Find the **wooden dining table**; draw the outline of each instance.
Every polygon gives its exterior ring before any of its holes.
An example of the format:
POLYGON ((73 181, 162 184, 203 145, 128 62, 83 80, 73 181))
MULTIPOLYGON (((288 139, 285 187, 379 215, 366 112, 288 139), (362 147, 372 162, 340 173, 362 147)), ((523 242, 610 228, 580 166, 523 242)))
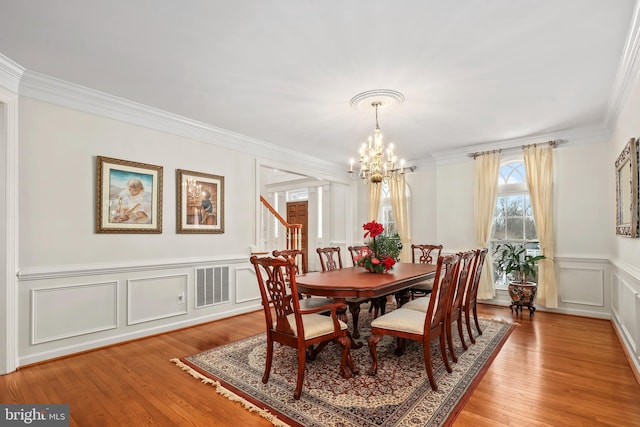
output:
MULTIPOLYGON (((384 273, 371 273, 361 267, 351 267, 321 272, 312 272, 296 276, 297 287, 299 292, 318 296, 332 297, 335 302, 345 302, 345 298, 376 298, 391 294, 397 294, 402 300, 397 302, 402 305, 410 295, 409 288, 418 283, 431 279, 435 276, 436 266, 431 264, 396 263, 391 270, 384 273)), ((346 308, 337 312, 339 320, 347 322, 346 308)))

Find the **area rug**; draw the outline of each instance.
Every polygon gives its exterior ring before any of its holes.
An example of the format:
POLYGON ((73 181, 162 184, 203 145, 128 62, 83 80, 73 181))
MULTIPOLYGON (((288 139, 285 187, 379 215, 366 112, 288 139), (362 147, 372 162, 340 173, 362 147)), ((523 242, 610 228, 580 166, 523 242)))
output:
POLYGON ((430 344, 435 376, 439 388, 437 392, 432 391, 425 370, 421 343, 407 341, 405 354, 399 357, 394 355, 396 339, 386 335, 378 344, 378 374, 374 377, 365 374, 371 362, 366 338, 370 333, 370 319, 366 310, 362 310, 360 324, 362 348, 352 350, 352 356, 361 373, 349 379, 341 378, 338 372, 340 351, 338 345, 330 344, 313 361, 307 362, 301 398, 297 401, 293 397, 296 381, 297 361, 295 349, 275 344, 271 375, 267 385, 261 382, 266 355, 266 334, 260 334, 188 357, 170 360, 194 377, 214 386, 219 393, 242 404, 246 409, 256 412, 278 426, 358 427, 433 426, 448 425, 453 421, 513 329, 514 325, 483 318, 479 320, 484 335, 476 337, 476 342, 464 351, 458 338, 454 341, 458 362, 452 363, 453 373, 447 373, 441 357, 437 341, 430 344))

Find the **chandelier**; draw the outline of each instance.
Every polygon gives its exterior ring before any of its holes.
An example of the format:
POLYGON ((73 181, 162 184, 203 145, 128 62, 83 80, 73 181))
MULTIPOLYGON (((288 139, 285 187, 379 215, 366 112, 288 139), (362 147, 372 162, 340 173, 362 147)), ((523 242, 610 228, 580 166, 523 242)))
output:
POLYGON ((354 170, 354 159, 351 159, 349 172, 353 179, 361 179, 366 183, 377 184, 391 180, 399 180, 405 173, 414 171, 415 166, 407 167, 403 158, 399 163, 392 143, 386 148, 378 121, 378 111, 381 107, 404 102, 404 96, 398 92, 387 90, 376 90, 362 93, 351 99, 351 106, 358 107, 365 102, 375 109, 375 128, 372 136, 369 136, 368 140, 362 144, 359 154, 359 165, 358 170, 354 170))

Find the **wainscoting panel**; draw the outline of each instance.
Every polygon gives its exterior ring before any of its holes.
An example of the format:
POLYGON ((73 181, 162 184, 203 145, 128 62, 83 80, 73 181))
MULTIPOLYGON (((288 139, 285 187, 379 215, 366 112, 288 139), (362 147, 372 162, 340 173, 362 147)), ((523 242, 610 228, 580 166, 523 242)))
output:
POLYGON ((254 267, 250 264, 245 266, 238 266, 235 271, 235 302, 236 304, 253 301, 259 301, 261 298, 257 280, 254 267))
POLYGON ((179 274, 181 275, 160 276, 141 279, 127 280, 127 324, 131 325, 186 314, 187 312, 187 296, 188 274, 179 274))
POLYGON ((213 257, 153 260, 121 263, 26 268, 18 272, 18 320, 17 367, 96 348, 183 328, 261 309, 257 282, 247 255, 220 255, 213 257), (210 269, 212 273, 212 293, 205 293, 205 300, 211 295, 213 304, 196 309, 197 269, 210 269))
POLYGON ((627 351, 634 366, 637 377, 640 379, 640 272, 632 267, 625 265, 614 264, 615 268, 612 275, 612 310, 613 324, 617 331, 627 351))
POLYGON ((638 351, 637 341, 636 336, 637 338, 638 326, 636 320, 636 302, 637 294, 627 281, 621 279, 620 284, 620 322, 624 332, 628 336, 632 348, 634 352, 638 351))
POLYGON ((560 288, 559 301, 563 303, 602 307, 604 306, 605 280, 604 270, 600 269, 592 269, 570 267, 570 268, 563 267, 560 272, 560 282, 562 285, 560 288))
POLYGON ((32 320, 31 344, 33 345, 117 328, 118 308, 117 281, 36 289, 31 290, 31 298, 32 308, 31 312, 32 320), (60 311, 60 307, 64 307, 64 311, 60 311))
POLYGON ((564 313, 595 317, 610 318, 611 312, 612 289, 611 280, 611 265, 608 259, 597 258, 555 257, 558 274, 558 308, 552 310, 564 313))

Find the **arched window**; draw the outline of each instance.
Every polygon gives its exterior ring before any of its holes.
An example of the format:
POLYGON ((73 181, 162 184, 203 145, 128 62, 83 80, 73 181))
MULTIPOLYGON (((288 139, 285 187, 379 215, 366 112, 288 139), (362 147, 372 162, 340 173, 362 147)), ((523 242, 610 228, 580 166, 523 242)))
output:
MULTIPOLYGON (((497 245, 502 243, 525 244, 529 255, 540 255, 540 248, 537 236, 526 178, 525 164, 520 160, 506 162, 501 165, 499 173, 499 182, 497 202, 493 222, 491 241, 491 252, 495 251, 497 245)), ((508 279, 494 267, 494 287, 499 288, 506 288, 508 279)))

